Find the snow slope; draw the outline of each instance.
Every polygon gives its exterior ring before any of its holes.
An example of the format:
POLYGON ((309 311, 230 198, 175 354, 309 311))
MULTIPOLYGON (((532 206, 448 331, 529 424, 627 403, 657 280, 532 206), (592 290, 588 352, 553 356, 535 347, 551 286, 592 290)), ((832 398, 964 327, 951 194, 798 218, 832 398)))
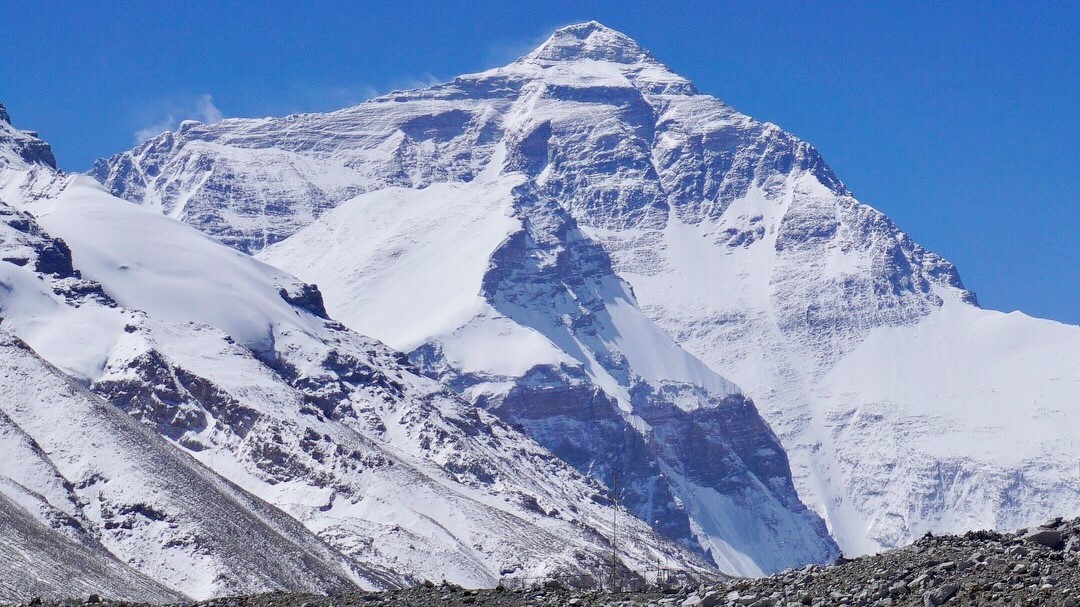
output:
MULTIPOLYGON (((122 334, 133 313, 119 309, 96 285, 81 278, 72 265, 69 247, 45 233, 31 216, 8 205, 24 186, 38 185, 25 191, 48 196, 67 181, 48 164, 21 154, 0 154, 15 159, 0 166, 0 346, 0 491, 4 496, 4 552, 12 557, 5 561, 5 593, 9 599, 33 592, 61 599, 94 583, 101 594, 144 600, 160 600, 282 588, 318 591, 349 588, 359 576, 342 557, 287 515, 232 485, 77 384, 41 358, 11 332, 19 332, 79 371, 81 380, 107 358, 110 334, 122 334), (19 568, 23 559, 36 563, 35 568, 19 568)), ((49 148, 40 142, 27 146, 40 152, 49 148)))
POLYGON ((523 425, 533 437, 584 472, 609 482, 618 474, 623 488, 621 501, 663 533, 707 555, 724 571, 755 574, 830 557, 832 548, 820 525, 794 497, 781 447, 737 389, 682 350, 639 311, 627 286, 611 274, 606 255, 582 236, 558 207, 540 208, 518 175, 458 184, 436 184, 422 190, 393 188, 363 195, 330 212, 307 229, 265 251, 261 258, 322 284, 333 314, 361 332, 371 333, 408 352, 421 368, 509 421, 523 425), (695 450, 686 447, 700 433, 707 436, 695 450), (696 493, 712 496, 695 503, 696 493), (627 445, 627 432, 638 435, 627 445))
MULTIPOLYGON (((1007 529, 1028 525, 1055 512, 1080 509, 1080 479, 1070 461, 1077 451, 1075 395, 1080 381, 1080 328, 976 307, 969 293, 924 279, 925 293, 917 295, 919 279, 906 255, 886 250, 864 250, 850 229, 861 221, 837 211, 837 234, 808 246, 777 245, 768 234, 784 234, 768 216, 773 203, 760 192, 731 203, 744 217, 763 211, 764 243, 732 249, 713 240, 728 228, 706 220, 695 226, 672 220, 660 237, 664 268, 680 268, 681 276, 673 280, 669 273, 624 272, 647 311, 692 351, 742 383, 780 435, 793 462, 800 495, 830 522, 831 531, 848 554, 866 553, 909 542, 925 533, 987 527, 1007 529), (890 265, 897 256, 909 270, 890 265)), ((892 247, 908 238, 890 229, 878 241, 892 247)))
MULTIPOLYGON (((426 578, 493 586, 501 576, 609 572, 611 564, 607 533, 613 510, 601 487, 580 475, 518 431, 462 401, 435 382, 417 375, 399 354, 326 318, 320 292, 179 222, 114 198, 89 178, 57 175, 47 168, 13 164, 0 174, 0 196, 23 210, 8 212, 15 224, 6 240, 24 258, 0 266, 11 277, 0 301, 5 326, 29 342, 41 355, 168 440, 176 458, 184 451, 232 483, 289 514, 288 523, 315 533, 327 560, 339 560, 354 584, 380 588, 426 578), (68 253, 61 273, 41 271, 39 252, 56 248, 68 253)), ((626 515, 620 534, 630 540, 619 556, 624 567, 640 570, 659 561, 690 572, 706 570, 704 561, 651 532, 645 524, 626 515)), ((158 580, 198 570, 199 562, 177 558, 161 563, 161 543, 137 537, 113 550, 144 550, 139 567, 158 580)), ((220 595, 244 570, 228 562, 206 572, 210 580, 179 581, 191 595, 220 595)), ((243 591, 288 586, 292 577, 268 574, 243 591)), ((313 589, 334 590, 334 585, 294 567, 313 589)), ((121 452, 112 461, 132 460, 121 452)))
MULTIPOLYGON (((1080 510, 1074 443, 1078 348, 1076 327, 979 309, 952 264, 918 245, 882 214, 854 198, 811 146, 774 125, 754 120, 695 88, 626 36, 594 22, 562 28, 532 53, 506 66, 419 90, 399 91, 338 112, 256 120, 227 120, 214 125, 189 124, 97 165, 91 173, 117 195, 170 214, 242 250, 254 251, 289 237, 324 215, 326 236, 350 211, 371 203, 373 221, 387 214, 390 188, 458 190, 496 174, 523 175, 539 209, 551 204, 568 212, 584 236, 602 247, 617 274, 631 286, 640 309, 677 343, 752 396, 788 451, 800 497, 826 519, 835 538, 847 553, 867 552, 909 541, 926 530, 943 531, 974 527, 1009 527, 1080 510), (994 440, 954 440, 958 429, 984 428, 994 440), (1003 412, 1025 424, 987 422, 985 411, 1003 412)), ((530 337, 514 341, 538 359, 559 359, 546 343, 496 317, 487 322, 530 337)), ((488 217, 467 224, 472 208, 446 227, 494 238, 503 224, 488 217)), ((523 364, 501 354, 467 362, 450 352, 452 365, 520 371, 523 364)), ((329 296, 330 306, 377 308, 375 293, 329 296)), ((352 259, 336 252, 319 271, 335 282, 352 259)), ((313 262, 300 251, 267 253, 276 260, 295 259, 300 274, 313 262)), ((426 233, 419 243, 452 257, 455 248, 426 233)), ((469 325, 456 330, 454 340, 473 339, 469 325)), ((486 193, 473 192, 485 208, 497 208, 486 193)), ((411 241, 387 245, 413 256, 411 241)), ((476 265, 461 275, 474 283, 476 265)), ((398 345, 412 347, 415 333, 398 345)), ((452 209, 469 207, 451 198, 452 209)))

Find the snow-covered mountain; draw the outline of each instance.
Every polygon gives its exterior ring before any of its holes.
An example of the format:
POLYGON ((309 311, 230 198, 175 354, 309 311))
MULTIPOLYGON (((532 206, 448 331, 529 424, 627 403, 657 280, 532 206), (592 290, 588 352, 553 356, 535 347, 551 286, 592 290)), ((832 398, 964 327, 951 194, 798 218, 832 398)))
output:
MULTIPOLYGON (((0 310, 1 325, 62 372, 71 402, 42 413, 43 405, 59 397, 24 394, 0 398, 1 410, 49 456, 42 464, 21 457, 0 460, 0 474, 27 488, 44 481, 87 488, 71 500, 101 505, 84 515, 86 534, 134 570, 194 598, 285 587, 328 592, 345 586, 386 587, 424 578, 491 586, 502 576, 610 572, 612 504, 603 487, 581 475, 519 431, 468 404, 436 382, 418 375, 400 354, 327 318, 319 290, 174 220, 116 199, 88 177, 59 174, 48 162, 22 154, 14 135, 0 142, 9 151, 0 163, 0 310), (90 431, 98 424, 122 424, 139 439, 116 437, 116 445, 90 431), (232 511, 210 498, 224 490, 232 511), (50 481, 51 460, 64 480, 50 481), (102 487, 132 493, 113 497, 102 487)), ((706 563, 625 513, 620 518, 620 565, 639 570, 661 563, 696 573, 709 570, 706 563)), ((62 376, 15 369, 0 375, 13 386, 29 377, 62 376)))
MULTIPOLYGON (((492 125, 469 125, 471 113, 452 108, 443 113, 441 100, 422 100, 372 126, 392 141, 411 131, 417 137, 481 139, 460 142, 472 154, 486 146, 487 157, 476 157, 458 168, 470 181, 419 191, 387 188, 396 184, 374 169, 403 174, 414 169, 369 167, 374 157, 356 161, 357 172, 372 171, 375 192, 348 205, 353 212, 336 221, 353 229, 341 235, 333 255, 324 254, 327 242, 319 231, 296 242, 289 252, 267 258, 326 286, 333 317, 410 355, 420 369, 529 434, 579 470, 612 485, 621 476, 620 500, 664 535, 709 558, 722 570, 750 575, 832 559, 837 552, 822 522, 800 503, 790 479, 789 463, 776 437, 739 389, 684 351, 639 310, 629 286, 612 272, 610 256, 581 230, 566 209, 548 200, 519 165, 535 164, 529 132, 508 133, 501 139, 477 134, 495 128, 499 116, 486 101, 470 102, 492 125)), ((185 183, 200 184, 182 208, 162 197, 149 205, 204 229, 243 250, 254 250, 277 237, 236 227, 225 220, 244 216, 268 230, 271 224, 288 228, 315 213, 308 205, 310 184, 290 174, 298 166, 327 187, 336 180, 343 193, 359 190, 347 182, 346 169, 330 169, 293 152, 281 152, 262 131, 283 128, 307 138, 299 147, 340 145, 324 139, 326 127, 301 124, 317 116, 278 121, 229 121, 242 131, 257 130, 249 142, 257 148, 237 155, 219 140, 200 142, 210 156, 188 156, 194 149, 176 153, 208 169, 180 177, 185 183), (257 182, 259 192, 240 193, 257 182)), ((171 150, 187 130, 203 128, 186 122, 179 138, 166 134, 158 144, 171 150)), ((416 160, 416 179, 402 185, 425 185, 427 160, 416 160)), ((367 121, 347 118, 349 128, 366 128, 367 121)), ((402 143, 418 154, 429 145, 402 143)), ((437 168, 432 180, 452 175, 437 168)))
MULTIPOLYGON (((759 122, 702 93, 620 32, 589 22, 560 29, 532 53, 506 66, 419 90, 396 92, 338 112, 203 124, 191 122, 97 165, 91 173, 117 195, 185 222, 240 250, 249 251, 325 288, 327 308, 351 326, 405 350, 424 369, 474 402, 517 422, 579 469, 597 460, 591 446, 612 444, 596 420, 619 418, 636 429, 667 488, 689 515, 695 539, 710 549, 703 513, 716 507, 691 498, 715 483, 684 466, 709 450, 672 455, 663 439, 674 426, 649 415, 656 401, 665 420, 736 408, 743 400, 717 373, 738 383, 754 399, 788 451, 799 496, 826 520, 842 549, 856 554, 904 543, 923 532, 1023 525, 1048 515, 1080 512, 1076 395, 1080 390, 1080 327, 980 309, 950 262, 916 244, 884 215, 854 198, 811 146, 772 124, 759 122)), ((600 460, 603 480, 613 464, 600 460)))

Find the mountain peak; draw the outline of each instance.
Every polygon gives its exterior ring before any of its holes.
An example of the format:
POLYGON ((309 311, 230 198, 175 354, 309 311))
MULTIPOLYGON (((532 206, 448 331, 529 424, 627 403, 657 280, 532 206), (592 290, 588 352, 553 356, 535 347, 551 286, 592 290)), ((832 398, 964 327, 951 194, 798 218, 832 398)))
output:
POLYGON ((603 32, 625 37, 625 35, 618 31, 608 27, 595 20, 589 20, 589 21, 568 25, 557 29, 555 33, 559 33, 576 36, 583 39, 595 32, 603 32))
POLYGON ((57 168, 54 156, 48 143, 42 141, 34 131, 23 131, 12 126, 10 118, 5 106, 0 101, 0 168, 12 167, 25 168, 25 163, 46 165, 54 169, 57 168))
POLYGON ((605 26, 597 21, 589 21, 559 28, 539 47, 527 56, 527 59, 545 61, 570 61, 580 59, 588 59, 621 63, 635 63, 645 60, 652 60, 652 55, 630 37, 618 31, 605 26))

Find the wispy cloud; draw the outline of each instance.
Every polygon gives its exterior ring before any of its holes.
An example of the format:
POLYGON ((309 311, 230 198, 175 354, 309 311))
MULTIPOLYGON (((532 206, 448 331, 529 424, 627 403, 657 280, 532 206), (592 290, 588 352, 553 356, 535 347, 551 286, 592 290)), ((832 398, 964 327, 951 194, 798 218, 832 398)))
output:
POLYGON ((192 119, 208 124, 219 122, 224 118, 224 114, 214 103, 212 95, 208 94, 203 94, 185 103, 171 102, 162 104, 162 111, 165 115, 137 130, 134 134, 135 143, 140 144, 161 133, 175 129, 181 121, 192 119))
POLYGON ((305 104, 325 109, 338 109, 358 104, 366 100, 395 91, 424 88, 447 81, 430 73, 400 77, 391 79, 377 86, 370 83, 332 84, 320 84, 304 83, 296 85, 296 89, 305 104))
POLYGON ((220 109, 215 106, 211 95, 207 94, 202 94, 197 101, 197 111, 195 115, 200 121, 209 124, 219 122, 225 117, 220 109))
POLYGON ((424 73, 417 76, 408 77, 395 79, 388 82, 388 88, 379 94, 384 94, 396 90, 406 90, 430 87, 445 81, 445 79, 440 78, 430 73, 424 73))
POLYGON ((507 39, 495 40, 487 46, 485 60, 492 67, 500 66, 511 62, 533 51, 547 40, 555 30, 570 23, 560 23, 543 29, 533 35, 507 39))
POLYGON ((281 116, 294 113, 321 112, 333 111, 354 106, 373 98, 398 90, 405 90, 427 87, 447 80, 428 73, 391 79, 377 85, 367 82, 326 82, 296 81, 289 84, 287 88, 274 98, 253 98, 247 100, 247 106, 257 109, 258 115, 281 116))
POLYGON ((148 125, 138 130, 134 133, 135 144, 140 144, 161 133, 175 129, 177 125, 174 116, 171 115, 154 124, 148 125))

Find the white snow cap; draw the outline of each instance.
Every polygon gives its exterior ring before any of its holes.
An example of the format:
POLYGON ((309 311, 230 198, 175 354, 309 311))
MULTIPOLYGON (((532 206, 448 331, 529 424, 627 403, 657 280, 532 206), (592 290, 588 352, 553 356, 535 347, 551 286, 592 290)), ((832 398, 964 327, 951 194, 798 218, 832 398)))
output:
POLYGON ((629 36, 594 21, 559 28, 539 47, 510 65, 478 74, 482 77, 506 72, 519 73, 523 70, 532 77, 538 77, 541 72, 545 80, 551 81, 553 74, 561 74, 557 79, 563 85, 581 84, 582 76, 595 85, 599 77, 612 86, 633 86, 645 92, 656 94, 694 95, 698 92, 691 82, 675 73, 629 36), (533 71, 540 67, 539 74, 533 71))
POLYGON ((553 61, 583 59, 631 64, 646 61, 655 61, 652 55, 629 36, 603 25, 595 20, 567 26, 555 31, 545 43, 527 55, 526 59, 553 61))

